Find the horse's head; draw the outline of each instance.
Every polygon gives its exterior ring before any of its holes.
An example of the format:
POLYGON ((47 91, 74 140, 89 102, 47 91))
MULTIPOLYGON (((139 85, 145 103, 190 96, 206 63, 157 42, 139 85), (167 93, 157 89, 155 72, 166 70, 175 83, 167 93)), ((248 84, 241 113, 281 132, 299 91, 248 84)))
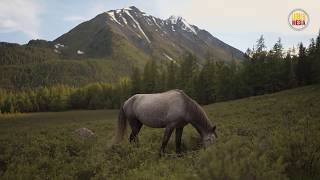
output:
POLYGON ((214 128, 211 128, 207 134, 203 136, 203 146, 206 148, 212 144, 214 143, 217 138, 216 130, 216 126, 212 127, 214 128))

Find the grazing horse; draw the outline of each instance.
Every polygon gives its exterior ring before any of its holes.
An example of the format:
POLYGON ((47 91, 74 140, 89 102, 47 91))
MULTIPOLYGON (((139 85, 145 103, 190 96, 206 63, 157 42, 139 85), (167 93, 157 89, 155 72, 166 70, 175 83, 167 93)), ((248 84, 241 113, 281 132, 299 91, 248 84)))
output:
POLYGON ((211 124, 206 114, 198 103, 192 99, 181 90, 171 90, 163 93, 147 94, 137 94, 126 100, 120 109, 118 123, 117 133, 115 137, 115 142, 119 142, 122 140, 125 133, 127 121, 128 120, 132 130, 129 139, 130 142, 135 141, 140 130, 143 124, 149 127, 156 128, 165 128, 165 130, 160 151, 161 156, 164 152, 168 141, 174 129, 176 129, 176 152, 181 153, 181 138, 184 126, 190 123, 197 131, 201 136, 204 147, 206 147, 213 143, 217 136, 216 131, 216 127, 211 124))

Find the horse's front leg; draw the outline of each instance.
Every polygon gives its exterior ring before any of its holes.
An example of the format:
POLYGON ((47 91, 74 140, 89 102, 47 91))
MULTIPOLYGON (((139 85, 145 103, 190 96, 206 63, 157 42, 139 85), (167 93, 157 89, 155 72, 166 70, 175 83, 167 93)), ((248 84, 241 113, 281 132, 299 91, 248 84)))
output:
POLYGON ((174 129, 174 127, 171 127, 169 124, 165 129, 164 135, 162 140, 162 144, 160 150, 160 156, 161 156, 165 153, 165 149, 167 144, 174 129))
POLYGON ((181 153, 181 140, 183 129, 183 127, 179 128, 176 128, 176 153, 179 153, 177 154, 181 153))

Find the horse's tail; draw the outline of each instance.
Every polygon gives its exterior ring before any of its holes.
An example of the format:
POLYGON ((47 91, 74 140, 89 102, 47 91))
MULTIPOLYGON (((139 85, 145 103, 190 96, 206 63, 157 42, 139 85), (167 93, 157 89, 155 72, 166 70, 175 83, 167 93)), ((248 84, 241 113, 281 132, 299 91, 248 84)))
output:
POLYGON ((114 136, 113 142, 114 144, 117 143, 121 142, 123 140, 125 133, 126 135, 127 124, 127 120, 123 107, 123 105, 121 105, 120 110, 118 116, 118 126, 115 137, 114 136))

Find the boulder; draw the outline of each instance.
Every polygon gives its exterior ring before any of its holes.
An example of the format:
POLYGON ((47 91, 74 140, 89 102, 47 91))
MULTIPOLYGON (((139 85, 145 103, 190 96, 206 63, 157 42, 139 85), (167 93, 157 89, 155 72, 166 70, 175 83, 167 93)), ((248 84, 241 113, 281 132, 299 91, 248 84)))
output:
POLYGON ((77 137, 84 140, 86 139, 90 139, 95 137, 96 136, 94 132, 91 130, 87 128, 78 128, 80 129, 76 129, 74 133, 75 133, 76 137, 77 137))

